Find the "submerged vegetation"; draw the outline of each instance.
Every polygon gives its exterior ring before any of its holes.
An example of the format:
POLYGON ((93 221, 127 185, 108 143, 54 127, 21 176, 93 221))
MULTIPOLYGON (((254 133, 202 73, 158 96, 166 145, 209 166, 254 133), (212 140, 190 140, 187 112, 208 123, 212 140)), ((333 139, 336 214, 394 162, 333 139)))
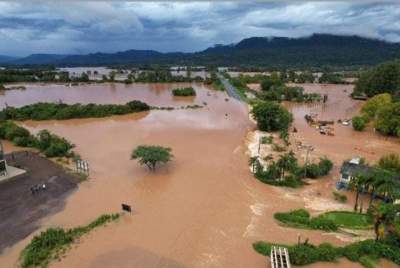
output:
POLYGON ((193 87, 188 87, 184 88, 177 88, 172 90, 172 91, 173 96, 184 96, 182 97, 191 96, 195 96, 196 94, 196 92, 193 87))
POLYGON ((18 146, 36 148, 40 150, 45 156, 50 157, 68 157, 72 155, 71 149, 74 147, 70 142, 63 138, 51 133, 47 130, 42 130, 35 136, 31 134, 28 130, 18 125, 11 121, 4 121, 0 123, 0 138, 5 139, 10 141, 14 144, 18 146))
POLYGON ((0 111, 0 120, 49 120, 53 119, 58 120, 81 118, 104 117, 114 115, 120 115, 150 110, 150 106, 138 100, 134 100, 122 105, 118 104, 71 104, 73 105, 62 103, 37 103, 17 108, 9 106, 0 111))
POLYGON ((61 228, 50 228, 36 236, 32 240, 21 253, 21 268, 40 267, 47 267, 50 262, 54 259, 60 259, 60 257, 68 248, 68 247, 83 235, 100 226, 116 220, 120 217, 120 214, 112 214, 110 215, 106 214, 99 217, 88 225, 65 230, 61 228))

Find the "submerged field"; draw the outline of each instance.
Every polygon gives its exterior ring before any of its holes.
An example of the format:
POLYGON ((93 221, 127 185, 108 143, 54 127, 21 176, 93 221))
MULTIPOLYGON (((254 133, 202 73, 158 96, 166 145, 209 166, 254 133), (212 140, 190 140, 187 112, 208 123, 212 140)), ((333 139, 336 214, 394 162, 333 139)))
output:
MULTIPOLYGON (((320 185, 324 192, 333 191, 325 184, 332 185, 335 181, 334 177, 327 178, 306 189, 290 190, 268 186, 254 179, 248 168, 247 148, 245 141, 247 133, 255 127, 248 117, 247 107, 233 99, 229 99, 224 92, 217 92, 200 84, 192 84, 197 93, 195 98, 174 98, 171 93, 172 88, 187 86, 191 84, 136 84, 128 85, 116 84, 84 85, 73 87, 51 85, 27 85, 27 90, 7 90, 0 98, 0 105, 11 105, 20 106, 41 101, 62 101, 68 103, 123 103, 135 99, 143 101, 150 105, 178 107, 182 105, 208 103, 204 108, 195 110, 154 111, 99 119, 82 119, 59 121, 22 122, 24 126, 35 132, 45 128, 68 139, 76 145, 75 151, 88 161, 91 169, 91 179, 80 184, 79 189, 67 199, 65 209, 43 221, 43 228, 51 226, 73 227, 86 224, 101 214, 118 211, 122 202, 132 205, 133 214, 122 217, 119 222, 85 236, 60 262, 53 262, 53 267, 266 267, 267 260, 252 249, 252 242, 259 240, 286 243, 296 243, 300 231, 302 239, 309 238, 312 243, 329 242, 340 245, 345 243, 333 234, 324 234, 319 231, 289 229, 279 226, 272 217, 275 212, 304 207, 308 201, 309 191, 320 185), (174 161, 152 174, 129 158, 131 150, 138 144, 155 144, 171 147, 175 156, 174 161)), ((303 124, 303 117, 308 108, 297 106, 291 108, 295 115, 295 125, 299 131, 297 135, 309 142, 314 141, 323 154, 333 152, 336 162, 353 154, 355 150, 344 156, 338 148, 357 147, 357 145, 345 143, 336 147, 328 141, 342 140, 341 129, 335 137, 320 137, 318 132, 303 124)), ((28 243, 32 235, 2 253, 0 257, 1 267, 13 267, 16 263, 21 249, 28 243)), ((327 108, 314 108, 324 111, 334 108, 341 101, 333 96, 328 99, 333 103, 327 108)), ((383 141, 384 149, 395 150, 394 141, 383 141)), ((344 267, 358 267, 358 265, 343 260, 344 267)), ((351 131, 350 127, 343 126, 343 133, 351 131)), ((321 263, 311 267, 329 267, 321 263)))

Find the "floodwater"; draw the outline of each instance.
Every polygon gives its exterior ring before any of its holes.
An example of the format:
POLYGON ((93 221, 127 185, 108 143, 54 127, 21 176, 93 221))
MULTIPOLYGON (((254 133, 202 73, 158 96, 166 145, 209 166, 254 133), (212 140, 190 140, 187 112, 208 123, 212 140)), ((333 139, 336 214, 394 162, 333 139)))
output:
MULTIPOLYGON (((197 98, 178 97, 174 97, 171 92, 172 89, 191 85, 187 83, 173 83, 169 84, 157 83, 148 84, 144 83, 127 84, 117 83, 102 83, 100 84, 88 84, 77 86, 71 86, 60 84, 25 84, 25 90, 5 90, 0 93, 0 109, 4 108, 6 105, 18 107, 29 104, 40 102, 55 102, 62 101, 69 104, 80 103, 97 103, 108 104, 110 103, 123 104, 133 100, 140 100, 154 106, 172 106, 177 107, 183 105, 196 104, 202 104, 202 102, 196 102, 197 98)), ((203 90, 198 90, 198 100, 205 97, 201 95, 206 95, 211 91, 203 90)), ((198 88, 202 88, 203 84, 192 84, 198 88)))
POLYGON ((349 96, 353 89, 353 85, 304 84, 298 84, 304 88, 306 92, 313 92, 328 95, 328 101, 324 104, 320 103, 306 104, 286 103, 286 105, 294 115, 294 126, 299 131, 293 134, 294 138, 297 140, 313 146, 319 155, 327 155, 332 159, 339 164, 344 160, 357 156, 365 158, 372 163, 375 163, 382 155, 392 153, 398 153, 400 150, 400 140, 397 138, 386 137, 374 132, 371 126, 362 132, 354 131, 351 125, 347 126, 337 123, 337 120, 350 119, 358 113, 364 101, 353 100, 349 96), (317 130, 309 126, 304 118, 305 114, 316 113, 319 120, 332 120, 336 123, 333 125, 334 131, 334 136, 321 135, 317 130))
MULTIPOLYGON (((98 119, 86 119, 57 121, 23 122, 24 126, 35 132, 45 128, 72 141, 76 146, 75 151, 90 164, 90 179, 80 184, 78 191, 69 197, 63 211, 43 221, 43 228, 54 226, 71 227, 86 224, 101 214, 120 211, 121 202, 131 205, 134 212, 122 217, 119 221, 93 231, 72 247, 61 261, 52 263, 52 267, 223 267, 266 267, 270 261, 254 251, 251 244, 259 240, 287 243, 295 243, 300 235, 302 240, 309 238, 312 243, 330 242, 336 244, 344 244, 334 235, 316 231, 285 228, 277 225, 273 218, 275 212, 304 207, 304 200, 291 197, 291 190, 268 186, 254 179, 248 169, 245 140, 247 133, 256 127, 249 121, 247 107, 232 98, 225 102, 227 95, 223 92, 217 92, 200 85, 193 85, 197 91, 196 102, 209 104, 204 108, 191 110, 156 111, 98 119), (139 144, 154 144, 172 147, 175 158, 172 162, 153 173, 129 159, 131 150, 139 144)), ((157 85, 156 89, 146 85, 88 85, 71 88, 50 85, 42 86, 31 86, 14 98, 8 97, 9 104, 20 105, 34 102, 41 98, 48 101, 60 98, 65 102, 123 103, 135 98, 145 101, 152 105, 183 105, 185 101, 171 99, 171 90, 175 85, 157 85)), ((0 267, 15 267, 21 249, 31 240, 32 235, 4 252, 0 257, 0 267)), ((359 266, 344 260, 345 267, 359 267, 359 266)), ((0 100, 3 104, 7 95, 2 95, 0 100)), ((325 267, 323 262, 312 267, 325 267)))

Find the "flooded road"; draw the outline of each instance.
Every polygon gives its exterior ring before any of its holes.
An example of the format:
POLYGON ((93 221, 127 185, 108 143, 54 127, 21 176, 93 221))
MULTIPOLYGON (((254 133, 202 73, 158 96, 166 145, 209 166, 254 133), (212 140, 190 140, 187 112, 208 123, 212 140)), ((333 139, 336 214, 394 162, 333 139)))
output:
MULTIPOLYGON (((90 165, 90 179, 80 184, 78 191, 68 199, 63 211, 43 221, 43 228, 54 226, 72 227, 85 224, 103 213, 112 213, 120 210, 121 202, 132 205, 133 213, 122 217, 120 221, 98 229, 86 236, 68 252, 61 261, 52 263, 50 267, 147 267, 266 267, 269 260, 254 251, 251 244, 259 240, 287 243, 296 243, 299 233, 303 239, 309 238, 312 243, 330 242, 336 244, 344 244, 332 234, 324 234, 319 231, 303 230, 280 227, 273 218, 273 213, 304 207, 304 200, 298 197, 298 190, 289 190, 266 185, 254 179, 248 168, 247 147, 245 141, 247 133, 256 127, 249 121, 247 107, 232 98, 225 102, 227 95, 223 92, 216 92, 200 85, 194 85, 197 93, 195 103, 208 103, 205 108, 194 110, 156 111, 98 119, 86 119, 57 121, 23 122, 24 126, 35 132, 45 128, 72 141, 76 146, 75 150, 90 165), (134 161, 129 159, 132 149, 139 144, 153 144, 171 147, 175 158, 170 164, 160 167, 154 174, 134 161)), ((65 102, 123 103, 136 98, 152 105, 177 106, 194 100, 174 100, 169 93, 175 85, 157 85, 155 90, 154 86, 141 85, 93 85, 68 88, 50 85, 28 87, 26 98, 8 98, 9 104, 22 105, 44 99, 50 101, 60 98, 65 102)), ((31 240, 32 235, 4 252, 0 257, 1 267, 15 267, 21 249, 31 240)), ((359 266, 346 261, 346 268, 359 266)), ((323 262, 312 267, 325 267, 323 262)), ((0 104, 5 102, 4 94, 0 99, 0 104)))

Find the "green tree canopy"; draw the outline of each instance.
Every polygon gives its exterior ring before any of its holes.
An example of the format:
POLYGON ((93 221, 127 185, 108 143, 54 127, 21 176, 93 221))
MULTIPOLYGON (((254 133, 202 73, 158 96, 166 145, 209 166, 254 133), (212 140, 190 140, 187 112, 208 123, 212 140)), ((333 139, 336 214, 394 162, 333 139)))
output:
POLYGON ((387 135, 396 136, 400 137, 400 102, 394 102, 379 109, 377 115, 377 119, 375 123, 375 128, 380 132, 383 134, 387 135))
POLYGON ((171 148, 159 146, 149 145, 139 145, 133 150, 131 155, 131 159, 138 159, 140 164, 142 165, 146 165, 151 171, 155 171, 156 165, 158 163, 166 163, 170 161, 173 157, 172 153, 171 152, 171 148))
POLYGON ((264 101, 258 103, 253 106, 251 113, 257 122, 258 128, 263 131, 275 131, 284 130, 288 129, 293 120, 292 114, 285 109, 285 108, 278 104, 270 101, 264 101))
POLYGON ((377 94, 388 93, 394 96, 400 96, 400 61, 394 61, 381 64, 371 70, 364 72, 360 77, 356 84, 354 91, 355 94, 365 93, 369 98, 377 94))
POLYGON ((379 110, 380 109, 392 103, 392 99, 391 95, 387 93, 382 93, 384 94, 379 94, 367 100, 366 102, 362 107, 361 112, 366 115, 370 118, 374 118, 379 110))

